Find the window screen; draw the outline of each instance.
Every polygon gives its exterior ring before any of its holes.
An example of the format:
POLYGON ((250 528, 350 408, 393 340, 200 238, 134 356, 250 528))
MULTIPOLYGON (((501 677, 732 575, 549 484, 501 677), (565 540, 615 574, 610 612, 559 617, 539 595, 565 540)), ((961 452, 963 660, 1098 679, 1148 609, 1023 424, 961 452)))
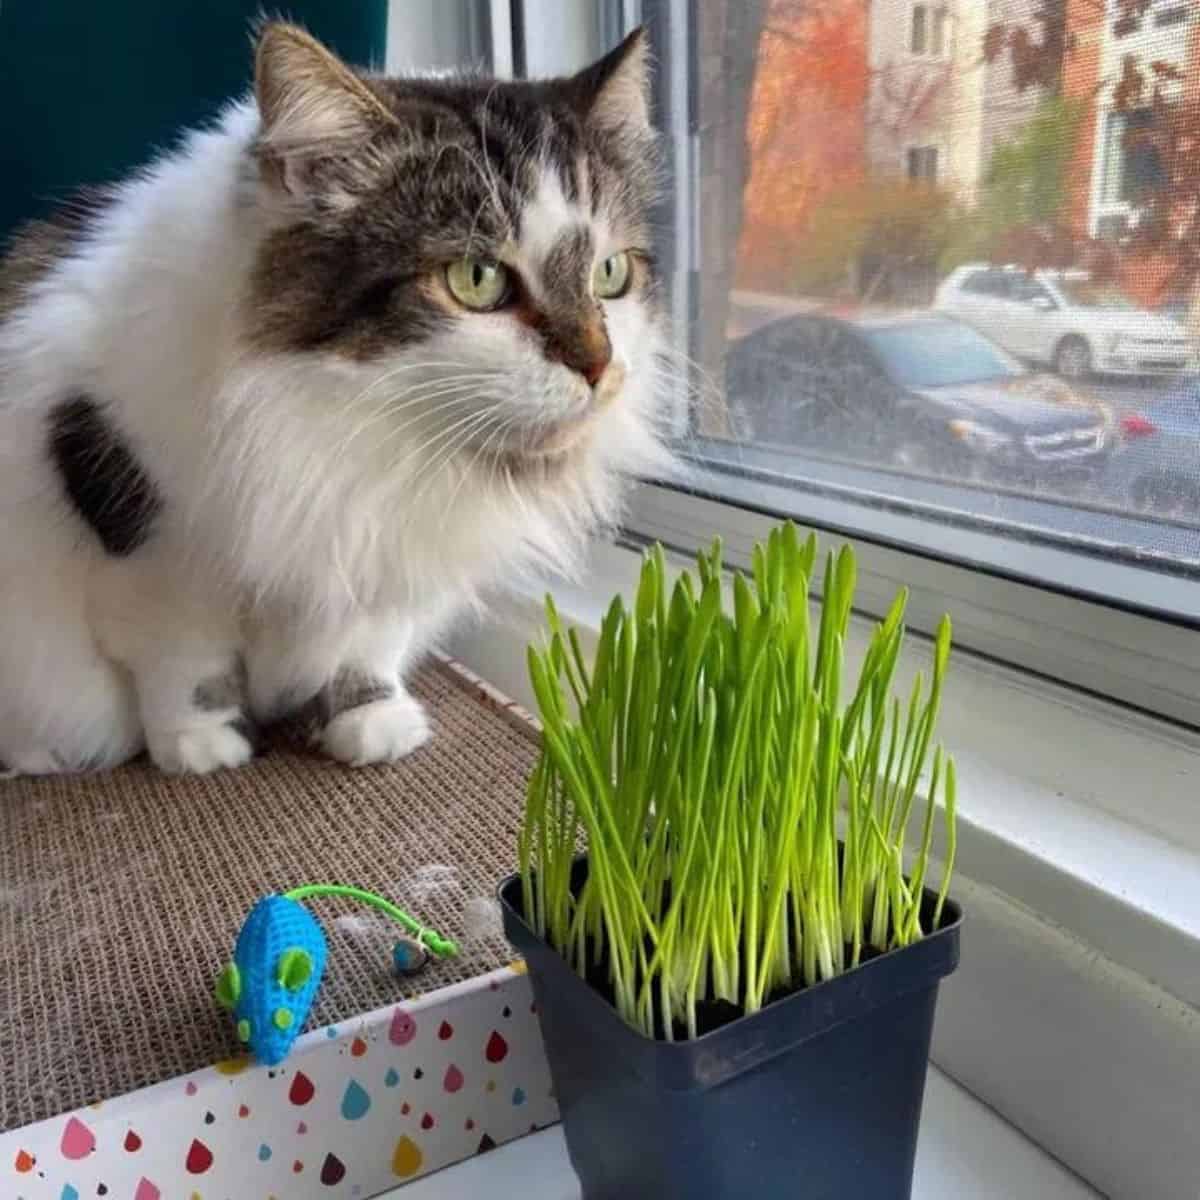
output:
MULTIPOLYGON (((1042 3, 916 5, 907 0, 727 0, 714 4, 673 2, 647 8, 675 15, 674 35, 659 41, 665 87, 688 97, 688 125, 671 136, 681 186, 690 190, 677 280, 688 287, 689 353, 700 365, 687 452, 711 468, 714 489, 737 499, 740 480, 765 479, 790 487, 800 516, 813 489, 857 495, 931 519, 930 545, 953 555, 948 528, 1001 530, 1018 546, 1049 543, 1090 560, 1143 568, 1145 607, 1159 611, 1161 573, 1200 581, 1200 176, 1200 6, 1122 1, 1051 6, 1063 19, 1047 22, 1042 3)), ((1179 606, 1179 616, 1200 620, 1200 599, 1179 606)), ((1073 587, 1070 569, 1058 580, 1029 575, 1029 581, 1073 587)), ((869 513, 858 512, 862 534, 874 535, 869 513)))

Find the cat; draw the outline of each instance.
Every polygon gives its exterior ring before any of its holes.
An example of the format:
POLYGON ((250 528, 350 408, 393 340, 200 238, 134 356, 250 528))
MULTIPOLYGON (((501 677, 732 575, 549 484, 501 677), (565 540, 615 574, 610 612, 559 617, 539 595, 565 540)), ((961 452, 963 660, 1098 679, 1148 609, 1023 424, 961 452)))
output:
POLYGON ((272 21, 257 31, 253 93, 122 184, 92 193, 18 233, 0 269, 0 761, 11 775, 107 769, 144 751, 166 773, 206 772, 247 762, 258 725, 316 707, 323 752, 351 766, 398 760, 431 736, 426 713, 404 686, 404 672, 459 614, 535 572, 574 570, 588 535, 618 520, 627 478, 671 468, 655 391, 655 365, 665 343, 650 232, 659 157, 648 105, 648 47, 642 30, 581 74, 541 82, 478 77, 388 78, 352 68, 298 26, 272 21))

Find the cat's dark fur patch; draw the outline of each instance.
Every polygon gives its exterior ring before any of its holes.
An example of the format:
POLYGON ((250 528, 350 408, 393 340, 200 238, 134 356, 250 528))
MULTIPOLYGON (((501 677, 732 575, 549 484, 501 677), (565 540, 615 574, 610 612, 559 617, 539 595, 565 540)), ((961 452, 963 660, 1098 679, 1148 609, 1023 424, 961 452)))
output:
POLYGON ((243 714, 227 723, 229 727, 242 736, 256 753, 262 749, 262 734, 257 725, 247 716, 243 714))
POLYGON ((256 752, 261 748, 261 736, 258 726, 246 713, 247 673, 244 661, 240 657, 235 666, 224 673, 202 681, 194 688, 192 700, 195 707, 203 712, 218 712, 229 709, 236 709, 236 714, 225 723, 245 739, 256 752))
POLYGON ((50 412, 48 422, 48 451, 70 502, 110 555, 121 557, 129 555, 146 542, 163 507, 162 496, 128 444, 95 400, 84 394, 77 394, 59 403, 50 412))
POLYGON ((318 699, 318 710, 322 723, 327 723, 343 712, 382 700, 392 699, 398 692, 398 682, 383 680, 355 668, 342 668, 331 682, 323 688, 318 699))
POLYGON ((245 664, 239 660, 238 664, 225 673, 203 681, 196 686, 193 695, 193 705, 202 711, 213 712, 241 706, 245 703, 247 684, 245 664))
POLYGON ((0 258, 0 322, 18 308, 29 289, 61 260, 72 252, 95 223, 96 219, 112 202, 112 190, 103 188, 86 188, 79 190, 46 217, 31 221, 19 228, 0 258))
POLYGON ((593 235, 585 226, 562 234, 545 257, 541 284, 546 295, 545 312, 539 323, 548 356, 564 363, 594 381, 592 377, 608 363, 612 352, 605 325, 602 306, 590 295, 589 285, 590 267, 594 253, 593 235))

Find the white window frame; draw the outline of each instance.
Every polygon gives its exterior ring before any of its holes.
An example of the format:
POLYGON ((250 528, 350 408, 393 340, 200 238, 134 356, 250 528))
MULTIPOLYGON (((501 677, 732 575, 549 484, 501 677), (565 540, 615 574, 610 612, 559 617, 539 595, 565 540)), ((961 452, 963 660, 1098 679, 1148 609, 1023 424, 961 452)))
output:
MULTIPOLYGON (((958 647, 941 730, 960 762, 961 817, 956 891, 968 914, 962 968, 943 986, 933 1057, 940 1067, 1108 1195, 1170 1200, 1195 1194, 1200 1164, 1194 1117, 1200 1106, 1200 664, 1194 631, 1149 615, 1031 587, 1020 576, 1042 573, 1044 551, 988 575, 957 564, 951 556, 979 557, 979 546, 932 547, 915 536, 916 518, 875 512, 872 538, 852 537, 860 562, 859 613, 853 621, 851 655, 899 584, 912 588, 910 668, 926 651, 920 636, 945 608, 954 611, 958 647)), ((785 508, 824 533, 827 547, 863 525, 864 497, 815 491, 784 497, 759 480, 735 502, 644 484, 633 495, 622 540, 654 538, 685 549, 722 534, 729 563, 744 565, 750 544, 775 522, 771 509, 785 508)), ((673 275, 684 313, 699 219, 687 81, 680 68, 689 40, 687 0, 647 0, 640 6, 656 31, 672 38, 664 66, 677 186, 671 198, 673 275)), ((505 609, 508 637, 491 629, 467 630, 456 639, 455 652, 518 699, 530 703, 522 648, 540 627, 540 597, 520 593, 505 609)), ((639 557, 627 545, 600 542, 578 586, 554 586, 560 611, 588 635, 614 591, 633 587, 639 557)), ((575 16, 610 42, 641 16, 628 0, 568 0, 575 16)), ((511 60, 519 58, 514 38, 531 34, 530 0, 504 0, 511 14, 511 60)), ((564 55, 554 69, 572 70, 583 64, 564 55)))

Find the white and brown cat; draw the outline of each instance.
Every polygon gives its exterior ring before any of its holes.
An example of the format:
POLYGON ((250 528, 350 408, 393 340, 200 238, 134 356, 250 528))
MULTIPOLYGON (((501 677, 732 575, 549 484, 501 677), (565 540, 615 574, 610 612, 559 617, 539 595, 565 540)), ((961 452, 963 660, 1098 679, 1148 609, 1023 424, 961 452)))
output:
POLYGON ((259 34, 254 95, 133 177, 22 230, 0 268, 0 760, 11 773, 49 773, 109 767, 147 749, 159 767, 175 773, 238 766, 252 755, 250 728, 317 700, 325 752, 351 765, 397 759, 430 736, 424 712, 403 686, 403 671, 460 610, 533 569, 570 569, 589 533, 618 515, 623 477, 667 465, 655 411, 654 360, 661 346, 648 227, 657 149, 648 114, 646 48, 640 32, 579 76, 542 82, 385 78, 353 70, 297 27, 270 23, 259 34))

